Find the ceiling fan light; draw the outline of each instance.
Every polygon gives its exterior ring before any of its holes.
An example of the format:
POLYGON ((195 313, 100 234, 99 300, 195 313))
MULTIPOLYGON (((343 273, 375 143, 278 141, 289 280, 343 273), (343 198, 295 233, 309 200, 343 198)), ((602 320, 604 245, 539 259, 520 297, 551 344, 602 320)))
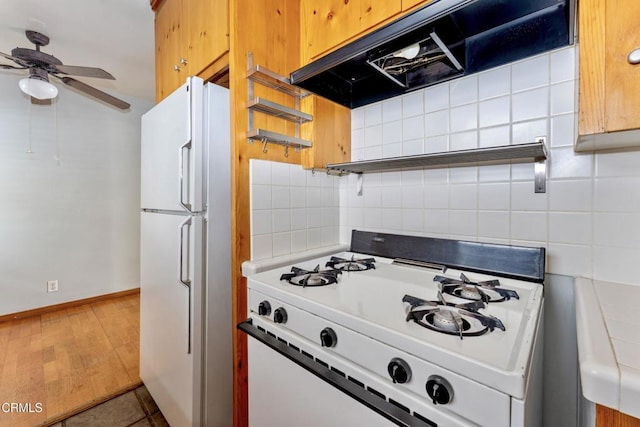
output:
POLYGON ((22 91, 29 96, 33 97, 40 100, 44 100, 51 99, 55 98, 58 94, 58 90, 56 86, 49 82, 35 78, 24 78, 19 81, 19 86, 22 91))

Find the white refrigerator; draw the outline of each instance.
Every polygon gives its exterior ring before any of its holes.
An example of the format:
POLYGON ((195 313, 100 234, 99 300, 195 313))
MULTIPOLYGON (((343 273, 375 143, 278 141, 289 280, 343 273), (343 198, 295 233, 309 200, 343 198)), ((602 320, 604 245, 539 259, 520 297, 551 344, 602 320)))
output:
POLYGON ((228 89, 211 84, 205 84, 198 77, 189 77, 184 85, 142 116, 141 166, 141 221, 140 376, 171 427, 204 426, 228 426, 232 424, 232 367, 230 199, 230 126, 228 89))

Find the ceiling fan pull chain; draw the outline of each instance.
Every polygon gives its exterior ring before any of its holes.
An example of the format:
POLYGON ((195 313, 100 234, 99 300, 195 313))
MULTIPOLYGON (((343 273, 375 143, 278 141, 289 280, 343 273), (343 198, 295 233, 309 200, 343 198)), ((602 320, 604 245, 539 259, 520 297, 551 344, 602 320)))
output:
POLYGON ((28 154, 34 154, 34 152, 32 149, 32 113, 31 98, 27 97, 28 106, 29 110, 29 114, 28 133, 28 148, 26 152, 28 154))
POLYGON ((54 159, 57 163, 58 166, 60 166, 59 147, 58 129, 57 110, 57 102, 52 102, 54 105, 54 129, 55 137, 54 135, 55 141, 55 155, 54 159))

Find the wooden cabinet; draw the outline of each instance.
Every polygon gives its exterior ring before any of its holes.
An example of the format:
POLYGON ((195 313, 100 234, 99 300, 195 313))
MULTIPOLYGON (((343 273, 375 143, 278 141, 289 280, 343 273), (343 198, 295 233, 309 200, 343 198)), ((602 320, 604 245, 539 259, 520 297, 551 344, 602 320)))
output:
POLYGON ((600 405, 596 405, 596 427, 640 427, 640 419, 635 418, 610 408, 600 405))
MULTIPOLYGON (((229 49, 228 0, 164 0, 151 4, 155 11, 156 96, 156 101, 160 101, 178 87, 185 82, 186 77, 194 75, 209 79, 213 70, 210 65, 226 55, 229 49)), ((217 69, 224 66, 213 67, 217 69)))
POLYGON ((640 138, 635 137, 629 138, 625 131, 640 129, 640 65, 632 65, 628 63, 627 56, 631 51, 640 47, 640 29, 637 25, 637 18, 640 14, 640 3, 636 0, 580 0, 579 8, 579 137, 576 149, 604 149, 640 143, 640 138))
POLYGON ((182 11, 182 4, 181 0, 165 0, 160 4, 156 10, 155 25, 155 66, 156 88, 156 101, 160 101, 183 83, 186 77, 184 73, 174 68, 180 67, 179 60, 182 50, 183 52, 181 23, 182 11))
POLYGON ((406 11, 406 10, 414 8, 416 6, 420 6, 425 5, 428 3, 432 2, 434 0, 402 0, 402 11, 406 11))
POLYGON ((301 150, 301 165, 306 169, 325 169, 327 164, 347 162, 351 160, 351 110, 345 107, 318 96, 311 96, 302 100, 302 110, 313 116, 314 121, 301 125, 301 137, 313 142, 312 148, 301 150))
POLYGON ((385 1, 363 0, 300 0, 300 24, 302 63, 305 64, 316 58, 361 35, 383 22, 399 14, 402 8, 402 0, 389 0, 385 1))

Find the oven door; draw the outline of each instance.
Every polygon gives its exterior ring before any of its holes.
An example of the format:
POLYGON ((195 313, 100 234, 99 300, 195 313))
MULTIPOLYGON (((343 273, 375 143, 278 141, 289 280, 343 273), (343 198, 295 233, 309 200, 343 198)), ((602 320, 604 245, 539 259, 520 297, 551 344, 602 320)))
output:
POLYGON ((435 414, 426 408, 420 413, 410 410, 379 391, 365 384, 374 384, 375 379, 359 369, 350 370, 347 365, 341 365, 328 354, 308 343, 304 339, 269 322, 258 319, 249 319, 237 326, 248 335, 248 379, 249 427, 323 426, 348 427, 359 425, 374 426, 409 426, 422 427, 442 425, 470 425, 458 419, 441 413, 435 414))

